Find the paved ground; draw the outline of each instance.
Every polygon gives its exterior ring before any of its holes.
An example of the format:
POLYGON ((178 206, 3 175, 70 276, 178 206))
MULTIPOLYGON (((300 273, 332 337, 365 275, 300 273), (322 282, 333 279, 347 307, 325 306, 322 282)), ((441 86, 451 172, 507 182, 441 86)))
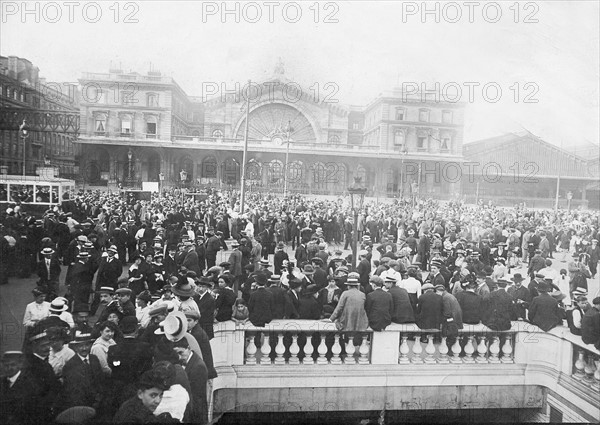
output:
MULTIPOLYGON (((36 286, 37 276, 33 275, 27 279, 9 278, 9 284, 0 286, 0 352, 12 350, 20 349, 23 337, 23 330, 22 321, 25 308, 27 304, 33 301, 31 290, 36 286)), ((600 279, 597 275, 596 278, 588 280, 589 291, 590 297, 596 296, 600 287, 600 279)), ((217 257, 217 264, 228 259, 229 255, 229 251, 225 252, 220 252, 217 257)), ((552 267, 558 270, 565 268, 567 263, 561 263, 558 259, 554 259, 552 267)), ((514 271, 514 273, 520 273, 526 276, 526 267, 514 271)), ((342 249, 344 245, 332 245, 329 250, 342 249)), ((294 253, 289 246, 287 252, 292 260, 294 256, 294 253)), ((65 287, 61 284, 60 291, 61 296, 65 291, 65 287)), ((374 249, 374 258, 377 259, 380 254, 374 249)), ((66 267, 64 267, 61 277, 63 280, 66 272, 66 267)), ((344 253, 344 257, 351 252, 347 249, 344 253)), ((570 261, 571 257, 567 256, 566 261, 570 261)), ((127 266, 123 270, 126 274, 127 266)), ((272 255, 270 259, 272 261, 272 255)))

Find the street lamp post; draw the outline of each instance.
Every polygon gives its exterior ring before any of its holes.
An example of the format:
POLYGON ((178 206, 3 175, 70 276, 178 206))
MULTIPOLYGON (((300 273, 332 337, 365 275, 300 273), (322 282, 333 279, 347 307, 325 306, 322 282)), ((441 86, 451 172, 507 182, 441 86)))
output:
POLYGON ((131 183, 132 177, 132 163, 133 153, 131 149, 131 147, 128 151, 127 155, 128 159, 128 179, 131 183))
POLYGON ((404 199, 403 198, 404 192, 403 169, 404 160, 408 152, 405 148, 401 153, 401 158, 400 177, 400 200, 404 199))
POLYGON ((180 173, 181 187, 180 189, 181 193, 182 204, 183 204, 185 199, 184 197, 184 193, 183 188, 184 190, 184 184, 187 179, 188 174, 186 170, 184 169, 182 169, 180 173))
POLYGON ((284 171, 284 199, 287 195, 288 181, 288 169, 289 157, 290 141, 291 143, 290 135, 292 131, 293 133, 293 129, 291 126, 291 121, 288 121, 288 125, 286 129, 285 130, 287 135, 286 146, 286 153, 284 171))
POLYGON ((354 272, 357 266, 358 236, 358 213, 362 209, 367 188, 361 183, 362 177, 354 177, 354 183, 347 188, 351 199, 351 207, 353 211, 354 218, 353 229, 352 252, 352 268, 354 272))
POLYGON ((24 178, 26 175, 26 140, 29 136, 29 133, 26 127, 26 122, 24 119, 23 121, 19 128, 19 132, 21 137, 23 141, 23 166, 22 170, 23 176, 24 178))

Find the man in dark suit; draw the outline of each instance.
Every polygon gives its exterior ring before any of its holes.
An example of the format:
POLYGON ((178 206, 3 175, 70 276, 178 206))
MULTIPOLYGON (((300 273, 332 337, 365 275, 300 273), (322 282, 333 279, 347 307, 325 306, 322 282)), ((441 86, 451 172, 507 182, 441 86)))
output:
POLYGON ((86 406, 97 409, 102 398, 104 385, 104 376, 98 358, 89 352, 94 341, 91 334, 85 334, 77 332, 74 340, 68 345, 77 354, 67 361, 63 369, 63 386, 62 399, 60 404, 62 410, 77 406, 86 406))
POLYGON ((328 283, 327 278, 327 273, 324 269, 324 261, 319 257, 314 257, 310 260, 314 268, 314 273, 312 277, 313 281, 317 286, 318 290, 322 289, 326 287, 328 283))
POLYGON ((60 393, 61 389, 61 385, 52 368, 48 361, 48 357, 50 352, 50 341, 45 329, 38 325, 32 329, 29 339, 31 346, 31 352, 26 357, 27 367, 37 384, 39 397, 37 405, 32 407, 36 410, 36 415, 42 418, 46 421, 52 421, 52 410, 55 404, 56 398, 60 393))
POLYGON ((289 256, 284 250, 285 246, 283 242, 279 241, 274 256, 273 262, 274 266, 274 273, 281 276, 282 269, 282 265, 285 259, 289 261, 289 256))
POLYGON ((89 299, 92 288, 93 275, 91 273, 90 266, 88 262, 89 258, 89 253, 82 251, 77 256, 77 262, 72 267, 66 281, 69 289, 69 292, 73 300, 74 304, 89 304, 89 299))
POLYGON ((513 308, 513 298, 506 291, 506 286, 508 285, 509 281, 500 278, 497 283, 498 289, 491 293, 488 303, 488 307, 490 310, 490 315, 488 319, 484 324, 494 331, 505 331, 511 329, 511 316, 513 308))
POLYGON ((397 286, 397 281, 391 277, 386 277, 384 284, 392 297, 393 303, 392 318, 392 322, 397 323, 415 323, 415 318, 414 313, 408 292, 403 288, 397 286))
POLYGON ((442 264, 440 261, 432 260, 430 265, 431 275, 430 282, 434 287, 441 284, 446 288, 446 292, 450 290, 448 284, 443 276, 440 271, 442 264))
POLYGON ((278 319, 283 319, 285 314, 286 296, 286 290, 280 286, 280 275, 272 274, 268 280, 267 284, 269 285, 266 289, 273 295, 272 312, 272 318, 277 320, 278 319))
POLYGON ((216 259, 217 253, 221 248, 221 242, 220 238, 213 233, 215 229, 209 228, 206 232, 208 239, 206 242, 206 265, 208 269, 216 265, 216 259))
POLYGON ((112 409, 116 411, 116 408, 134 394, 134 386, 139 377, 146 371, 151 369, 152 365, 152 351, 151 347, 148 343, 140 341, 137 337, 138 325, 137 319, 133 316, 125 316, 120 323, 120 328, 123 334, 123 339, 116 344, 109 347, 108 351, 107 360, 108 364, 112 371, 111 376, 111 389, 114 397, 112 409))
POLYGON ((317 299, 318 293, 318 287, 314 284, 310 284, 303 290, 299 299, 299 309, 298 307, 299 318, 302 320, 318 320, 321 318, 322 306, 317 299))
POLYGON ((30 371, 26 367, 24 355, 21 351, 6 351, 2 357, 1 364, 4 376, 0 383, 0 422, 5 424, 32 423, 42 423, 47 419, 44 415, 40 415, 40 410, 36 407, 40 407, 40 389, 35 378, 30 371))
POLYGON ((286 298, 284 318, 287 319, 299 319, 299 300, 300 294, 302 290, 302 281, 296 278, 292 278, 288 283, 290 288, 286 294, 286 298))
POLYGON ((168 247, 168 254, 166 255, 163 263, 165 272, 168 277, 173 275, 177 275, 178 267, 176 260, 176 255, 177 251, 176 246, 172 245, 168 247))
POLYGON ((208 374, 206 365, 202 359, 191 351, 189 344, 186 338, 182 338, 174 343, 174 349, 178 356, 180 363, 184 368, 190 383, 191 392, 190 396, 192 403, 189 417, 189 421, 195 423, 206 424, 208 416, 207 387, 208 374))
POLYGON ((422 287, 423 292, 417 302, 417 309, 416 320, 417 326, 421 329, 439 329, 442 321, 442 297, 438 294, 434 292, 434 287, 430 283, 426 283, 422 287))
MULTIPOLYGON (((122 273, 123 269, 122 262, 114 255, 118 252, 116 246, 112 245, 108 248, 106 257, 102 257, 99 263, 98 271, 96 280, 95 289, 97 291, 102 287, 112 287, 115 291, 118 287, 118 280, 122 273)), ((100 296, 98 291, 96 292, 90 309, 91 315, 95 314, 100 303, 100 296)))
POLYGON ((370 281, 373 291, 366 295, 365 309, 369 322, 369 326, 376 331, 381 331, 391 324, 392 313, 394 308, 394 305, 392 295, 383 290, 383 279, 378 276, 371 276, 370 281))
POLYGON ((550 290, 550 286, 544 282, 539 282, 537 289, 540 295, 534 298, 531 303, 529 308, 528 317, 529 321, 539 327, 544 331, 548 331, 561 324, 564 317, 564 311, 559 306, 557 301, 548 293, 550 290))
POLYGON ((250 294, 248 305, 250 322, 255 326, 259 327, 263 327, 267 324, 270 323, 273 318, 273 294, 265 288, 267 281, 267 277, 261 273, 256 273, 254 279, 258 287, 258 288, 250 294))
POLYGON ((199 324, 211 340, 214 336, 214 326, 215 300, 207 289, 212 288, 213 284, 212 280, 207 277, 201 277, 198 282, 199 295, 193 296, 196 302, 200 311, 200 317, 199 324))
POLYGON ((474 279, 460 284, 463 290, 456 294, 456 298, 462 310, 463 323, 470 324, 479 324, 482 319, 483 301, 482 297, 475 292, 478 285, 474 279))
POLYGON ((192 242, 188 240, 184 242, 186 251, 182 263, 182 267, 184 267, 188 270, 195 271, 196 275, 200 275, 201 273, 199 266, 199 261, 198 256, 192 242))
POLYGON ((508 288, 507 292, 513 299, 513 306, 511 320, 525 320, 527 309, 532 299, 529 289, 522 285, 523 279, 520 273, 515 273, 511 280, 516 284, 508 288))
POLYGON ((593 344, 596 349, 600 350, 600 297, 595 297, 592 302, 593 306, 587 310, 582 319, 581 328, 581 334, 583 342, 587 344, 593 344))
POLYGON ((59 278, 61 273, 61 269, 59 261, 53 249, 48 247, 41 250, 42 258, 37 265, 37 274, 39 278, 38 285, 48 287, 48 294, 46 300, 51 301, 58 295, 59 287, 59 278))

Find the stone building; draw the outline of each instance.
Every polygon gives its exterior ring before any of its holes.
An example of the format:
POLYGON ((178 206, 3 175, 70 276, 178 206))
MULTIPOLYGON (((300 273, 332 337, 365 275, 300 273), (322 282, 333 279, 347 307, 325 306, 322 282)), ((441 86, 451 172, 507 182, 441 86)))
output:
POLYGON ((248 114, 248 149, 246 179, 249 190, 283 191, 286 184, 290 191, 309 194, 342 194, 355 176, 361 176, 371 196, 407 196, 414 191, 446 198, 459 195, 461 185, 433 176, 440 164, 462 162, 464 104, 440 102, 395 91, 378 97, 366 107, 341 105, 333 99, 321 98, 315 92, 287 79, 281 66, 271 79, 231 92, 224 92, 208 100, 186 95, 173 79, 156 72, 143 75, 113 70, 107 74, 85 73, 81 80, 81 135, 79 141, 83 147, 81 176, 89 186, 138 186, 144 181, 158 181, 161 174, 164 178, 164 187, 183 185, 199 187, 207 185, 240 187, 246 120, 248 114), (187 171, 187 182, 180 182, 180 170, 187 171), (250 110, 246 111, 246 92, 251 99, 250 110))
POLYGON ((3 124, 0 130, 0 165, 3 173, 20 175, 23 171, 23 159, 25 155, 26 174, 35 175, 38 168, 50 165, 59 169, 60 177, 69 178, 73 177, 77 148, 75 144, 76 131, 61 131, 66 127, 67 113, 71 117, 78 113, 77 85, 46 83, 45 79, 39 77, 39 69, 28 60, 14 56, 0 56, 0 106, 3 124), (28 122, 29 136, 24 140, 19 136, 18 124, 10 126, 6 125, 16 111, 25 111, 31 116, 47 115, 52 117, 47 122, 48 126, 42 126, 38 123, 28 122), (24 155, 24 143, 26 151, 24 155))

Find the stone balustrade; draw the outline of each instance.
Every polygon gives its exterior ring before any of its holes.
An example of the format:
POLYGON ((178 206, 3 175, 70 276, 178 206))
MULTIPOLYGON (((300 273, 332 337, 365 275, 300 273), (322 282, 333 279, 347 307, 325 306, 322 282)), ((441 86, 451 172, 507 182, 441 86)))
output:
POLYGON ((363 397, 362 386, 378 393, 377 399, 388 397, 386 402, 390 410, 403 409, 416 397, 439 403, 439 387, 462 388, 460 405, 481 402, 478 397, 484 397, 486 402, 506 408, 540 408, 548 396, 555 405, 560 399, 564 409, 571 409, 574 416, 586 421, 600 417, 600 352, 564 327, 559 327, 546 332, 527 322, 514 322, 508 331, 496 332, 482 325, 465 325, 456 338, 450 339, 437 330, 420 329, 414 324, 391 324, 385 331, 376 332, 369 329, 363 332, 351 333, 339 331, 332 322, 297 320, 276 320, 264 327, 226 322, 215 324, 215 336, 211 343, 215 365, 219 374, 214 383, 217 413, 237 408, 237 403, 245 402, 261 403, 265 398, 291 410, 286 401, 291 397, 304 409, 325 397, 334 401, 339 410, 370 410, 373 399, 363 397))

